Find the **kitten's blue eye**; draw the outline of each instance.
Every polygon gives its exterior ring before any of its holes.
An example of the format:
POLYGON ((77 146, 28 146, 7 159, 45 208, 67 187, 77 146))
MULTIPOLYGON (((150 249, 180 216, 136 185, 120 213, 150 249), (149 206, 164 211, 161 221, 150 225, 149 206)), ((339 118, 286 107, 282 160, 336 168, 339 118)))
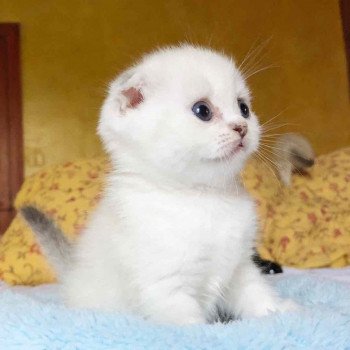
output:
POLYGON ((192 108, 193 113, 200 119, 203 121, 210 121, 212 118, 212 112, 210 107, 209 104, 203 101, 198 101, 200 102, 195 103, 192 108))
POLYGON ((239 109, 240 107, 241 114, 244 118, 248 118, 250 114, 249 108, 246 103, 242 102, 244 101, 240 99, 236 100, 238 101, 239 109))

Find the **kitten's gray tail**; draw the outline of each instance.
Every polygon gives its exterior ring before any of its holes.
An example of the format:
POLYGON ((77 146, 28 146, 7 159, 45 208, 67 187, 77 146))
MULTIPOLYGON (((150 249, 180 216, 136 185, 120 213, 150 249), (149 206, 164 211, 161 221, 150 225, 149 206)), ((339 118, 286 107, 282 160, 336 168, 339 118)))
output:
POLYGON ((49 262, 53 267, 57 275, 57 278, 60 279, 68 268, 72 263, 72 257, 73 245, 64 235, 62 231, 56 226, 52 219, 51 219, 38 209, 32 206, 28 206, 20 208, 20 213, 33 231, 42 250, 49 262))
POLYGON ((315 154, 313 149, 309 141, 303 136, 299 134, 295 133, 288 133, 284 134, 276 139, 275 160, 279 173, 280 178, 286 184, 284 185, 289 185, 291 181, 291 177, 293 170, 297 170, 300 174, 301 173, 308 168, 314 165, 315 158, 315 154))

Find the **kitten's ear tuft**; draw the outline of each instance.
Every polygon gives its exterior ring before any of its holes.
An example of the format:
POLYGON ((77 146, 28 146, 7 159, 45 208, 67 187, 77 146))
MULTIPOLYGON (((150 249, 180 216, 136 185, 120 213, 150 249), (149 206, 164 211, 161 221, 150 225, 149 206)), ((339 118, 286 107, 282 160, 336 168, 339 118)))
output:
POLYGON ((124 97, 126 98, 127 102, 125 105, 126 108, 134 108, 138 106, 143 100, 144 99, 142 94, 141 89, 133 87, 129 87, 131 88, 126 89, 121 92, 124 97))

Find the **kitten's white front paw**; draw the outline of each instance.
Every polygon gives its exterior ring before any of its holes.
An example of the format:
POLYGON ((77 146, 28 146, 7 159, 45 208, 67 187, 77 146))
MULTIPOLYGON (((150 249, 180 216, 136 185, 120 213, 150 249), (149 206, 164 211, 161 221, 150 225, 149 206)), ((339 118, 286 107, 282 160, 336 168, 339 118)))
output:
POLYGON ((297 311, 301 309, 300 305, 290 299, 278 299, 273 301, 269 300, 261 301, 255 305, 245 309, 245 310, 241 315, 242 318, 250 318, 261 317, 277 312, 281 313, 288 312, 292 312, 297 311))
POLYGON ((178 294, 170 293, 165 295, 157 294, 145 295, 145 299, 149 302, 143 304, 143 309, 140 311, 150 320, 154 322, 159 323, 182 325, 204 324, 206 323, 206 319, 202 309, 195 299, 188 295, 179 292, 178 294))

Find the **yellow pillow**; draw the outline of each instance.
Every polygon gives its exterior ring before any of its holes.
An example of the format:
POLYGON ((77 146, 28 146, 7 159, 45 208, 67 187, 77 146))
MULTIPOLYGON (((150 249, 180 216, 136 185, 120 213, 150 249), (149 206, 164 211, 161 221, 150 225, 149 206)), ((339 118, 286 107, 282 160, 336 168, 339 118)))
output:
MULTIPOLYGON (((259 250, 264 258, 278 261, 285 265, 301 267, 343 266, 350 264, 350 148, 319 157, 309 177, 294 176, 292 186, 288 188, 282 187, 271 170, 254 161, 247 165, 243 180, 248 189, 257 200, 262 233, 259 250)), ((55 220, 58 226, 71 238, 77 235, 84 225, 88 214, 95 206, 99 198, 103 184, 104 175, 108 168, 108 162, 104 157, 49 167, 26 179, 16 199, 15 208, 30 204, 42 210, 55 220)), ((19 215, 14 220, 0 241, 0 278, 11 284, 28 284, 32 285, 54 281, 54 274, 41 253, 30 230, 19 215)))
MULTIPOLYGON (((56 221, 57 225, 71 238, 78 234, 83 227, 89 212, 94 208, 100 196, 104 175, 108 166, 106 158, 97 158, 90 160, 84 160, 45 168, 38 173, 26 179, 15 201, 15 205, 17 209, 28 204, 36 206, 56 221)), ((54 281, 54 273, 42 255, 31 231, 26 225, 23 219, 17 214, 10 226, 1 238, 0 245, 0 278, 11 284, 21 284, 34 285, 54 281)))
POLYGON ((325 155, 318 157, 314 166, 307 177, 294 175, 291 187, 281 187, 269 169, 251 164, 247 167, 244 179, 246 185, 258 202, 261 224, 261 241, 259 245, 259 251, 264 258, 276 261, 284 265, 307 268, 316 267, 340 267, 350 264, 350 147, 325 155))
POLYGON ((41 253, 39 247, 36 243, 32 233, 26 226, 19 215, 17 215, 1 239, 0 250, 0 279, 5 281, 10 284, 35 285, 48 282, 52 282, 56 279, 53 271, 47 263, 45 258, 41 253))

